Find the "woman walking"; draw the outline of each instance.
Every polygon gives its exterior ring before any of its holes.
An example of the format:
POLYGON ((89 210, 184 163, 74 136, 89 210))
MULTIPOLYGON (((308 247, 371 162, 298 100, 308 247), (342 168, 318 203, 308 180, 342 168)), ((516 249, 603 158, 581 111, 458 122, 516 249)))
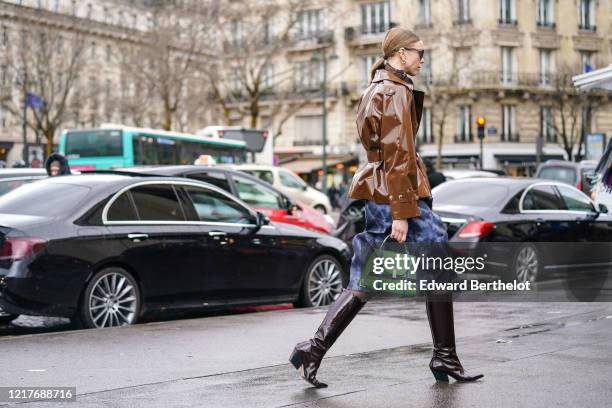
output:
MULTIPOLYGON (((419 74, 423 63, 424 45, 417 35, 408 30, 397 27, 387 31, 382 44, 383 56, 371 68, 369 85, 360 98, 357 115, 357 126, 361 142, 367 153, 368 163, 356 172, 347 195, 354 199, 366 199, 366 229, 353 239, 354 255, 352 260, 349 284, 331 306, 313 338, 297 344, 290 358, 291 362, 305 380, 315 387, 327 387, 315 377, 323 357, 370 298, 369 289, 359 284, 369 253, 389 235, 398 242, 444 244, 448 239, 445 226, 432 210, 431 191, 424 164, 415 151, 415 138, 421 118, 424 94, 413 89, 413 83, 410 77, 419 74)), ((455 344, 452 293, 426 294, 426 309, 433 341, 433 355, 429 366, 436 380, 448 382, 448 375, 459 381, 474 381, 484 375, 470 375, 463 368, 456 353, 455 344)), ((426 277, 438 281, 451 281, 456 275, 451 270, 426 277)))

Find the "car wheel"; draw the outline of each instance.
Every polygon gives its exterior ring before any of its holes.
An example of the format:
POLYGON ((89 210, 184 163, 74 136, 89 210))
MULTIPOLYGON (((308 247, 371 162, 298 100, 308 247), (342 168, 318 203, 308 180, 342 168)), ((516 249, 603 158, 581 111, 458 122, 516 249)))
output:
POLYGON ((298 306, 310 307, 315 306, 322 306, 330 304, 338 297, 341 292, 344 285, 344 272, 338 260, 331 256, 327 255, 323 255, 318 257, 310 264, 304 277, 298 306))
POLYGON ((88 328, 98 328, 129 325, 136 323, 140 311, 141 301, 138 284, 130 273, 121 268, 115 267, 110 267, 97 272, 90 281, 83 294, 79 316, 82 326, 88 328))
POLYGON ((525 244, 516 251, 513 264, 513 278, 520 282, 535 282, 540 278, 541 272, 541 260, 536 247, 532 244, 525 244))
POLYGON ((326 210, 325 206, 321 205, 322 204, 318 204, 314 206, 315 209, 323 214, 327 214, 327 210, 326 210))
POLYGON ((11 314, 3 312, 0 312, 0 325, 8 324, 9 323, 19 317, 19 314, 11 314))

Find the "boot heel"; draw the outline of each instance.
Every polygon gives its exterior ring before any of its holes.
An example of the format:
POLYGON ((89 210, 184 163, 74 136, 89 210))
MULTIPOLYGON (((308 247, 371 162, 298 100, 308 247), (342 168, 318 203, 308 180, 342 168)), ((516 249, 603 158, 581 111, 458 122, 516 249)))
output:
POLYGON ((289 360, 296 370, 299 370, 302 365, 302 359, 299 352, 298 351, 294 349, 294 350, 291 355, 289 360))
POLYGON ((436 381, 445 382, 449 382, 448 376, 446 373, 438 371, 431 370, 436 380, 436 381))

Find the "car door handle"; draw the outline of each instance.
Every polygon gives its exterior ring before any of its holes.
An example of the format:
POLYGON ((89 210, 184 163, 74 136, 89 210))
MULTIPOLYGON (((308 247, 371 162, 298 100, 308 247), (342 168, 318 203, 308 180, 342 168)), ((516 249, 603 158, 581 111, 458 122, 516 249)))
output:
POLYGON ((140 242, 149 238, 148 234, 138 233, 130 233, 127 238, 135 242, 140 242))
POLYGON ((226 236, 227 234, 226 232, 220 231, 211 231, 207 234, 212 237, 221 236, 226 236))

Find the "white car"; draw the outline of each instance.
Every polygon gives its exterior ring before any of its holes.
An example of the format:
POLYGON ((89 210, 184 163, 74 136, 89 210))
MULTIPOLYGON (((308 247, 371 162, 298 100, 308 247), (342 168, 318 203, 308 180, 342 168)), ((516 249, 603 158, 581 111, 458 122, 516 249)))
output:
POLYGON ((477 170, 465 169, 442 169, 438 171, 443 173, 447 180, 461 179, 465 178, 484 177, 496 177, 500 176, 496 173, 488 171, 477 170))
POLYGON ((594 172, 595 176, 595 184, 592 188, 591 193, 591 197, 598 208, 600 203, 605 205, 609 211, 612 210, 612 185, 612 142, 610 142, 600 160, 594 172))
POLYGON ((252 165, 247 164, 243 165, 237 165, 231 167, 237 170, 243 171, 271 184, 276 188, 296 201, 300 201, 316 209, 324 214, 330 214, 332 210, 331 204, 329 199, 324 193, 309 186, 299 177, 289 170, 281 167, 261 165, 252 165))

